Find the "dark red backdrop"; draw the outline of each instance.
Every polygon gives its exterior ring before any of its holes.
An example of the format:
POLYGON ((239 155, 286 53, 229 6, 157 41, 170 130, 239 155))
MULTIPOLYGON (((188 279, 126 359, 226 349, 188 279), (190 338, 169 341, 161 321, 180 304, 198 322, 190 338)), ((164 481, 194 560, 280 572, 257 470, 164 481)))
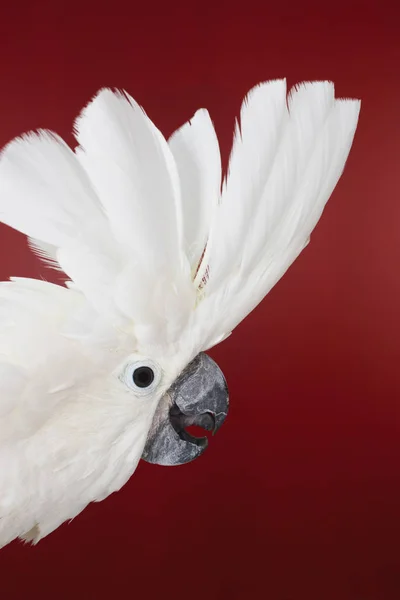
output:
MULTIPOLYGON (((338 1, 262 2, 144 2, 74 3, 60 0, 3 5, 0 17, 0 145, 29 128, 53 128, 71 142, 71 122, 82 105, 102 86, 124 87, 139 101, 166 135, 188 118, 197 107, 207 106, 215 122, 226 161, 234 119, 244 93, 260 80, 285 76, 290 84, 306 79, 333 78, 340 96, 362 97, 361 120, 348 166, 306 251, 263 303, 226 342, 212 352, 226 374, 231 390, 232 414, 202 459, 188 466, 169 470, 142 464, 123 491, 89 509, 34 548, 15 543, 0 552, 0 596, 6 600, 26 598, 58 599, 149 598, 312 600, 398 600, 400 596, 400 258, 399 114, 400 94, 397 2, 338 1)), ((1 277, 39 275, 43 270, 28 252, 23 236, 1 227, 1 277)))

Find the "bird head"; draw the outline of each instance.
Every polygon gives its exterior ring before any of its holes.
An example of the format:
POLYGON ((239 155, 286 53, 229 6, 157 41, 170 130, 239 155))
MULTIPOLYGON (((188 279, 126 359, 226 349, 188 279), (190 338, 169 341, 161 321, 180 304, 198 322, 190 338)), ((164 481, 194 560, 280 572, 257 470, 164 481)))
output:
MULTIPOLYGON (((29 279, 0 284, 0 353, 7 359, 0 367, 0 488, 11 492, 27 531, 39 519, 41 535, 78 513, 88 502, 103 498, 126 482, 140 458, 161 465, 182 465, 200 456, 207 446, 207 438, 195 438, 188 430, 192 424, 215 433, 225 420, 229 405, 225 377, 206 351, 227 338, 236 326, 256 307, 304 249, 345 166, 357 124, 359 101, 335 99, 332 82, 304 83, 287 92, 285 79, 257 85, 245 98, 236 128, 228 171, 223 183, 219 145, 207 110, 200 110, 167 141, 139 105, 126 93, 104 89, 85 107, 75 124, 76 149, 72 149, 53 132, 39 131, 14 140, 4 149, 0 159, 0 220, 28 236, 31 247, 47 264, 67 274, 66 287, 29 279), (25 483, 24 472, 42 493, 44 489, 56 506, 49 508, 25 483), (15 485, 15 472, 21 480, 15 485)), ((0 541, 22 533, 11 530, 2 538, 1 529, 16 519, 0 520, 0 541)))

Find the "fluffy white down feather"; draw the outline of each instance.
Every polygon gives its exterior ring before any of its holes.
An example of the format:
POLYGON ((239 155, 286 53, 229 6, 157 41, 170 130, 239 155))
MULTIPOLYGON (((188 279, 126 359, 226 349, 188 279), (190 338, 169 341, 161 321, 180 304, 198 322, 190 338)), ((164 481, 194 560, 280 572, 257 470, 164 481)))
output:
POLYGON ((354 100, 335 100, 333 83, 323 82, 301 84, 291 91, 288 101, 285 80, 263 83, 252 90, 244 101, 235 135, 228 175, 221 189, 221 164, 217 139, 208 112, 202 109, 167 142, 140 107, 126 94, 103 89, 81 113, 75 128, 78 147, 73 152, 55 133, 40 131, 15 140, 4 149, 0 159, 0 221, 27 235, 36 254, 65 272, 70 280, 66 288, 37 280, 13 279, 0 285, 0 547, 17 537, 36 542, 83 510, 91 501, 99 501, 122 486, 136 469, 158 401, 184 367, 199 352, 219 343, 263 298, 307 245, 311 234, 344 168, 357 125, 360 103, 354 100), (125 365, 145 357, 157 361, 162 371, 161 382, 146 398, 129 388, 122 378, 125 365))

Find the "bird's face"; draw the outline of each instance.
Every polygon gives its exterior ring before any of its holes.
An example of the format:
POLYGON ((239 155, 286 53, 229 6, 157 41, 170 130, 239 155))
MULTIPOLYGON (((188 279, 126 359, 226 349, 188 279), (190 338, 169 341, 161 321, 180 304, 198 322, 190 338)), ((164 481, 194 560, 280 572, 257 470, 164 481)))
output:
POLYGON ((133 391, 140 401, 146 401, 147 397, 150 404, 157 403, 142 456, 145 461, 166 466, 180 465, 192 461, 203 453, 208 444, 207 437, 198 438, 191 435, 185 428, 195 425, 214 433, 220 428, 227 415, 229 403, 227 384, 222 372, 214 361, 202 351, 175 377, 171 376, 171 370, 164 369, 154 360, 141 357, 136 357, 128 362, 120 372, 119 377, 124 384, 133 391))

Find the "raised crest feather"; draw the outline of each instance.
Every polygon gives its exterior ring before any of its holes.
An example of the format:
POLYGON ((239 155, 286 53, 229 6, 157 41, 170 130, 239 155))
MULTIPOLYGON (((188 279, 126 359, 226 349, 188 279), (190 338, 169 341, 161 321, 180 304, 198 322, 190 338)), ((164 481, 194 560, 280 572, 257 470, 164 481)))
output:
POLYGON ((98 311, 117 323, 135 324, 147 333, 143 342, 163 346, 189 338, 201 348, 204 339, 224 337, 245 317, 279 279, 308 242, 311 233, 344 168, 356 128, 360 102, 352 100, 335 100, 332 82, 308 82, 297 85, 288 94, 285 79, 258 84, 245 97, 237 124, 227 175, 221 189, 221 163, 217 138, 208 111, 201 109, 167 141, 138 104, 128 94, 103 88, 83 110, 74 125, 78 146, 73 153, 57 135, 47 131, 25 136, 9 144, 2 153, 0 164, 0 214, 3 222, 30 236, 34 251, 53 266, 58 264, 98 311))

